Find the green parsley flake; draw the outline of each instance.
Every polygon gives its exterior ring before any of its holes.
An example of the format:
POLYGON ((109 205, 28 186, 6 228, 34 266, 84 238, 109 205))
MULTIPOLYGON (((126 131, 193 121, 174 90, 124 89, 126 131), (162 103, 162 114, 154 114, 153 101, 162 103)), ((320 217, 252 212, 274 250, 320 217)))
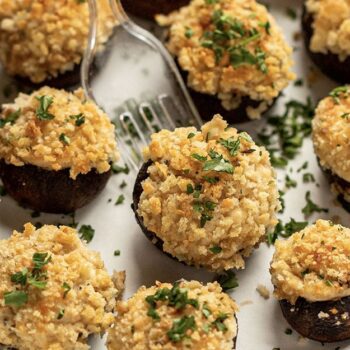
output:
POLYGON ((69 118, 71 119, 75 119, 75 124, 76 126, 80 126, 85 123, 85 117, 83 113, 80 113, 76 115, 70 115, 69 118))
POLYGON ((38 96, 34 97, 39 101, 39 106, 36 111, 36 114, 37 118, 44 121, 45 120, 50 120, 54 119, 55 116, 47 111, 52 104, 53 102, 53 97, 44 95, 42 96, 38 96))
POLYGON ((57 317, 58 320, 62 319, 64 315, 65 311, 65 309, 61 309, 58 314, 57 317))
POLYGON ((129 167, 125 164, 125 165, 126 166, 122 167, 116 164, 112 164, 111 167, 112 171, 114 174, 118 174, 123 173, 127 175, 130 171, 129 167))
POLYGON ((214 246, 208 249, 214 254, 220 254, 218 253, 222 252, 222 248, 218 246, 214 246))
POLYGON ((0 119, 0 128, 2 128, 8 123, 10 123, 12 126, 20 116, 21 112, 21 109, 17 109, 19 110, 10 113, 6 118, 2 119, 0 119))
POLYGON ((16 307, 20 307, 24 305, 28 302, 28 295, 26 292, 22 291, 13 291, 11 292, 6 292, 4 293, 4 297, 5 305, 10 306, 16 307))
POLYGON ((186 332, 191 329, 193 331, 196 327, 194 316, 184 316, 180 319, 178 319, 174 321, 172 327, 167 333, 168 336, 170 340, 174 342, 178 342, 182 340, 186 337, 186 332))
POLYGON ((119 205, 124 203, 125 197, 122 193, 117 199, 115 203, 115 205, 119 205))
MULTIPOLYGON (((245 28, 242 22, 226 14, 221 10, 214 10, 212 17, 212 21, 214 26, 214 30, 209 30, 204 33, 201 39, 201 45, 213 51, 215 55, 217 63, 219 63, 226 52, 228 54, 231 65, 235 68, 245 64, 256 65, 263 73, 267 73, 267 67, 265 63, 265 54, 260 47, 257 47, 253 53, 247 49, 247 45, 251 42, 256 41, 257 43, 261 36, 261 33, 256 28, 248 29, 245 28)), ((269 25, 263 28, 269 31, 269 25)))
POLYGON ((91 225, 82 225, 79 230, 80 236, 81 239, 86 241, 86 243, 89 243, 93 239, 95 232, 91 225))
POLYGON ((328 213, 329 210, 325 208, 322 208, 320 207, 311 200, 311 195, 310 191, 307 191, 305 197, 306 201, 306 205, 305 206, 302 210, 302 213, 307 217, 311 216, 312 214, 316 212, 321 213, 321 212, 328 213))
POLYGON ((193 36, 194 33, 192 28, 188 27, 186 27, 185 30, 185 37, 189 39, 193 36))
POLYGON ((70 290, 71 290, 71 287, 68 283, 64 282, 62 286, 62 287, 64 291, 63 298, 65 298, 70 290))
POLYGON ((63 133, 61 133, 59 137, 59 139, 63 144, 68 145, 70 144, 70 138, 63 133))
POLYGON ((120 256, 121 253, 120 250, 115 250, 114 252, 114 256, 120 256))
POLYGON ((333 100, 335 104, 340 104, 340 98, 344 97, 344 98, 348 96, 349 94, 349 87, 347 86, 341 86, 332 90, 329 95, 333 100))
POLYGON ((296 232, 298 232, 305 228, 308 224, 308 222, 304 221, 298 222, 292 218, 291 217, 290 222, 284 225, 280 219, 279 221, 275 228, 274 232, 268 234, 267 237, 267 241, 268 245, 273 245, 278 238, 280 237, 287 238, 289 237, 296 232))
POLYGON ((223 313, 220 313, 216 319, 213 323, 213 324, 217 329, 217 330, 222 332, 225 333, 228 329, 224 322, 228 317, 228 315, 223 313))
POLYGON ((228 291, 238 287, 239 285, 237 278, 235 274, 232 270, 228 270, 223 274, 219 275, 217 279, 218 282, 221 286, 223 290, 224 291, 228 291))

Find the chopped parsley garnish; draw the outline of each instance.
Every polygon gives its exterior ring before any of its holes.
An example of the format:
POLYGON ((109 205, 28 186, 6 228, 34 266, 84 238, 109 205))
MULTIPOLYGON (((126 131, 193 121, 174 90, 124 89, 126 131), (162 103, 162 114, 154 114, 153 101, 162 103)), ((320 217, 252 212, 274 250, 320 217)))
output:
POLYGON ((308 222, 304 221, 299 222, 291 218, 289 222, 287 224, 283 225, 282 221, 280 219, 274 231, 274 232, 268 234, 267 237, 267 241, 268 245, 273 245, 278 238, 280 237, 287 238, 289 237, 296 232, 298 232, 305 228, 308 224, 308 222))
POLYGON ((261 143, 265 145, 270 153, 272 166, 284 168, 288 164, 288 160, 295 158, 303 144, 305 137, 311 135, 311 122, 314 115, 314 108, 309 97, 305 104, 295 100, 291 100, 286 104, 286 108, 284 114, 280 116, 272 116, 267 119, 270 126, 269 130, 264 130, 258 134, 261 143))
POLYGON ((189 39, 193 36, 194 33, 192 28, 188 27, 186 27, 185 30, 185 37, 189 39))
POLYGON ((279 212, 282 213, 284 212, 285 208, 285 202, 284 197, 285 193, 284 192, 279 190, 278 193, 279 191, 279 200, 281 204, 281 208, 279 212))
POLYGON ((93 239, 95 232, 91 225, 82 225, 79 230, 80 236, 81 239, 86 241, 86 243, 89 243, 93 239))
POLYGON ((124 179, 121 184, 119 186, 120 189, 122 189, 126 187, 127 185, 127 184, 124 179))
POLYGON ((311 200, 311 196, 310 191, 307 191, 305 197, 306 201, 306 205, 305 206, 302 210, 302 213, 307 217, 308 217, 314 213, 316 212, 320 213, 321 212, 328 213, 329 210, 325 208, 322 208, 320 207, 311 200))
POLYGON ((208 318, 212 313, 210 309, 208 308, 207 304, 204 304, 202 308, 202 314, 206 317, 204 318, 208 318))
POLYGON ((303 86, 304 82, 303 83, 303 79, 299 78, 301 79, 297 79, 294 83, 294 86, 299 86, 297 87, 303 86))
POLYGON ((28 294, 27 289, 29 285, 39 289, 43 289, 46 288, 47 282, 47 273, 44 271, 42 271, 43 267, 48 264, 51 260, 51 256, 47 253, 34 253, 32 258, 33 266, 31 270, 27 268, 22 269, 22 271, 12 274, 10 278, 12 282, 19 285, 26 290, 20 290, 4 293, 5 305, 15 306, 19 307, 24 305, 28 300, 28 294))
POLYGON ((71 289, 71 287, 68 283, 64 282, 62 285, 63 291, 64 289, 63 298, 65 298, 68 293, 71 289))
POLYGON ((190 155, 195 159, 199 161, 203 162, 207 160, 207 157, 206 156, 202 156, 198 154, 195 153, 195 154, 190 155))
POLYGON ((58 320, 62 319, 64 315, 65 311, 65 309, 61 309, 58 314, 57 317, 58 320))
POLYGON ((224 333, 225 332, 229 329, 227 327, 224 323, 224 322, 228 317, 228 315, 223 313, 220 313, 216 319, 213 323, 213 324, 217 329, 218 330, 224 333))
POLYGON ((11 276, 11 282, 16 283, 14 284, 19 284, 23 286, 25 286, 27 282, 28 270, 29 269, 25 268, 23 270, 12 275, 11 276))
POLYGON ((303 182, 306 183, 313 183, 315 182, 315 178, 313 174, 311 173, 306 173, 304 174, 303 175, 303 182))
POLYGON ((307 161, 303 163, 301 167, 297 169, 297 171, 298 173, 302 171, 302 170, 306 170, 308 166, 308 161, 307 161))
MULTIPOLYGON (((217 62, 220 62, 225 53, 228 54, 231 65, 235 68, 245 64, 256 65, 262 72, 267 73, 267 68, 265 62, 265 54, 259 46, 252 53, 247 47, 248 44, 255 41, 258 43, 261 36, 261 34, 256 28, 246 29, 242 22, 226 14, 221 10, 215 10, 212 16, 213 30, 209 30, 205 31, 201 39, 201 45, 206 48, 210 49, 214 52, 217 62)), ((269 25, 264 27, 265 31, 269 29, 269 25)))
POLYGON ((293 20, 296 20, 297 18, 297 13, 295 9, 288 7, 287 9, 286 7, 286 12, 287 16, 293 20))
POLYGON ((149 309, 147 315, 151 317, 156 320, 159 320, 159 316, 156 310, 158 300, 159 301, 167 302, 168 305, 173 307, 177 310, 183 309, 186 305, 190 305, 197 309, 198 309, 199 305, 197 300, 188 298, 188 291, 185 289, 179 287, 179 283, 175 283, 171 289, 167 288, 163 288, 158 290, 154 295, 150 295, 146 297, 146 301, 149 305, 149 309))
POLYGON ((127 174, 129 174, 130 170, 128 166, 127 165, 126 163, 124 167, 122 167, 116 164, 112 164, 111 167, 113 173, 116 174, 122 173, 127 174))
POLYGON ((124 203, 125 197, 122 193, 117 199, 115 203, 115 205, 119 205, 123 203, 124 203))
POLYGON ((341 118, 345 119, 349 119, 350 117, 350 113, 343 113, 341 116, 341 118))
POLYGON ((200 213, 201 214, 200 221, 200 226, 202 229, 205 225, 207 221, 211 221, 213 217, 212 214, 216 207, 216 203, 209 201, 199 202, 201 201, 195 201, 193 205, 193 207, 195 211, 200 213))
POLYGON ((120 256, 121 253, 120 250, 115 250, 114 252, 114 256, 120 256))
POLYGON ((335 104, 340 104, 340 99, 344 94, 344 97, 347 97, 349 93, 349 87, 347 86, 341 86, 332 90, 329 95, 333 100, 335 104))
POLYGON ((70 144, 70 138, 63 133, 61 133, 59 137, 59 139, 63 144, 68 145, 70 144))
POLYGON ((70 115, 69 118, 71 119, 75 119, 75 124, 76 126, 80 126, 85 123, 85 117, 83 113, 80 113, 76 115, 70 115))
POLYGON ((229 160, 224 159, 222 155, 212 149, 213 150, 210 150, 208 154, 211 159, 209 159, 209 161, 207 156, 202 156, 198 154, 192 154, 192 157, 197 160, 203 163, 203 170, 206 171, 210 171, 225 172, 233 175, 234 169, 233 165, 228 161, 229 160))
POLYGON ((54 115, 48 112, 49 107, 52 105, 53 101, 53 97, 44 95, 42 96, 38 96, 34 97, 39 101, 39 106, 36 111, 36 116, 41 120, 50 120, 54 119, 54 115))
POLYGON ((289 175, 286 175, 285 180, 285 186, 288 188, 295 188, 297 186, 297 182, 289 177, 289 175))
POLYGON ((217 280, 218 282, 221 286, 223 290, 224 291, 228 291, 232 289, 237 288, 239 285, 237 278, 235 274, 232 270, 228 270, 223 274, 219 275, 217 280))
POLYGON ((293 333, 292 329, 288 328, 286 328, 285 333, 285 334, 290 335, 293 333))
POLYGON ((204 176, 204 178, 203 176, 204 180, 211 184, 215 184, 219 182, 220 179, 218 177, 214 177, 204 176))
POLYGON ((208 249, 214 254, 220 254, 218 253, 222 252, 222 248, 218 246, 214 246, 208 249))
POLYGON ((4 293, 4 297, 5 305, 9 306, 20 307, 24 305, 28 302, 28 295, 26 292, 22 291, 14 291, 10 292, 6 292, 4 293))
POLYGON ((264 24, 264 22, 260 22, 259 25, 260 27, 264 28, 266 33, 269 35, 272 33, 270 33, 271 25, 269 21, 265 22, 264 24))
POLYGON ((17 109, 19 110, 10 113, 6 118, 2 119, 0 119, 0 128, 3 128, 7 123, 14 124, 19 117, 21 113, 21 109, 17 109))
POLYGON ((182 318, 174 321, 172 327, 167 333, 168 336, 170 340, 174 342, 178 342, 182 340, 186 335, 186 332, 191 329, 194 330, 196 327, 194 316, 183 316, 182 318))
POLYGON ((239 136, 236 140, 232 137, 228 138, 230 139, 221 139, 217 142, 226 148, 229 152, 232 157, 236 156, 239 151, 240 145, 240 140, 239 136))

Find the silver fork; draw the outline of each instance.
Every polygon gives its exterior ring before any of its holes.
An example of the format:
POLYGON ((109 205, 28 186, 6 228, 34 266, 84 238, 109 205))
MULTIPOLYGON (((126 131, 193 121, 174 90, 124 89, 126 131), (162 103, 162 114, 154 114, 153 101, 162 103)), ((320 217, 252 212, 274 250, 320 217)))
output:
POLYGON ((87 96, 92 99, 106 111, 111 117, 116 126, 118 144, 125 161, 133 170, 138 171, 139 167, 142 162, 142 149, 149 141, 151 134, 163 128, 171 130, 180 126, 193 126, 200 127, 202 122, 173 59, 160 41, 152 34, 134 23, 127 15, 123 9, 120 0, 110 0, 111 11, 118 23, 103 52, 97 52, 98 21, 97 16, 99 8, 97 0, 89 0, 90 18, 90 28, 88 45, 83 60, 81 70, 81 82, 87 96))

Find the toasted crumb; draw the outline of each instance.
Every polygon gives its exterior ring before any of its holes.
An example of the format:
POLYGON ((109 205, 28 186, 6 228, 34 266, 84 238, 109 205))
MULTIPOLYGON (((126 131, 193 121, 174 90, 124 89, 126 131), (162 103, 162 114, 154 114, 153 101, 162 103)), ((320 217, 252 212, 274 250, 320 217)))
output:
POLYGON ((270 297, 270 292, 267 288, 267 287, 261 284, 259 284, 256 289, 256 290, 260 295, 262 297, 266 300, 268 300, 270 297))

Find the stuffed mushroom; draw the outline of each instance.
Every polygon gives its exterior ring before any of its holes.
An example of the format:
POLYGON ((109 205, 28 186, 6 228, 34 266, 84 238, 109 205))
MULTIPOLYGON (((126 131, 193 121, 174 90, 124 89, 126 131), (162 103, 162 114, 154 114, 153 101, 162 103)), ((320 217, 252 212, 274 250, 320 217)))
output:
MULTIPOLYGON (((63 87, 75 84, 79 81, 79 67, 87 42, 89 27, 89 14, 87 1, 69 0, 51 0, 41 1, 37 0, 25 1, 1 0, 0 5, 0 61, 10 75, 25 79, 34 84, 40 84, 49 81, 51 86, 63 87)), ((99 26, 98 44, 100 48, 108 39, 112 32, 115 23, 107 0, 98 0, 99 26)))
POLYGON ((115 307, 117 298, 121 291, 117 289, 107 271, 98 253, 89 250, 80 240, 75 229, 64 226, 59 227, 46 225, 36 230, 34 226, 28 223, 24 227, 23 233, 15 231, 10 238, 0 241, 0 320, 0 344, 8 348, 24 350, 36 350, 41 349, 56 350, 85 350, 90 349, 87 340, 90 334, 102 333, 113 323, 113 311, 115 307))
POLYGON ((286 42, 274 18, 270 15, 265 6, 259 4, 254 0, 220 0, 216 1, 192 0, 189 5, 184 7, 168 16, 157 16, 158 21, 161 25, 169 27, 168 49, 175 57, 190 90, 191 95, 203 119, 209 119, 216 113, 220 113, 227 121, 236 122, 260 118, 273 104, 282 91, 295 76, 291 71, 292 63, 292 51, 286 42))
POLYGON ((217 349, 224 350, 234 350, 238 331, 236 316, 237 307, 235 303, 227 294, 223 293, 219 284, 215 282, 204 285, 196 281, 182 281, 173 284, 157 282, 155 286, 149 288, 141 287, 128 301, 117 303, 117 315, 113 327, 109 328, 107 346, 108 350, 171 350, 175 349, 182 350, 188 349, 205 350, 217 349))
POLYGON ((263 147, 258 147, 245 132, 238 133, 236 129, 230 127, 218 114, 199 131, 193 127, 179 128, 174 131, 163 130, 153 135, 151 142, 144 152, 145 162, 136 180, 133 196, 136 218, 146 236, 159 248, 167 254, 186 264, 209 269, 218 272, 235 268, 244 268, 245 264, 244 260, 263 239, 268 231, 273 230, 277 223, 276 214, 280 207, 276 182, 275 173, 270 163, 269 154, 263 147))
POLYGON ((304 6, 304 10, 302 18, 302 22, 304 37, 306 48, 311 58, 324 74, 341 83, 350 83, 350 3, 346 0, 306 0, 304 6))
POLYGON ((325 220, 318 220, 315 224, 296 233, 286 240, 278 240, 275 245, 275 251, 271 265, 272 282, 275 288, 274 294, 279 301, 283 313, 286 319, 295 330, 305 337, 322 342, 335 342, 350 339, 350 320, 349 316, 350 288, 349 270, 350 266, 350 229, 344 227, 325 220))
POLYGON ((115 137, 114 126, 104 112, 91 101, 87 101, 81 88, 73 93, 44 87, 30 95, 20 94, 13 103, 4 105, 0 117, 0 175, 5 189, 13 198, 21 204, 37 211, 60 213, 70 213, 90 202, 104 187, 111 174, 111 163, 119 158, 115 137))
POLYGON ((320 101, 316 110, 315 116, 312 122, 312 134, 314 149, 321 168, 325 171, 330 182, 332 190, 338 195, 338 199, 347 210, 350 206, 350 166, 349 161, 350 147, 348 142, 350 135, 350 87, 344 86, 334 89, 329 96, 320 101))
POLYGON ((127 11, 134 15, 152 20, 154 20, 157 14, 168 14, 173 11, 180 8, 180 7, 188 4, 190 0, 155 0, 151 1, 137 0, 122 0, 122 4, 127 11))

